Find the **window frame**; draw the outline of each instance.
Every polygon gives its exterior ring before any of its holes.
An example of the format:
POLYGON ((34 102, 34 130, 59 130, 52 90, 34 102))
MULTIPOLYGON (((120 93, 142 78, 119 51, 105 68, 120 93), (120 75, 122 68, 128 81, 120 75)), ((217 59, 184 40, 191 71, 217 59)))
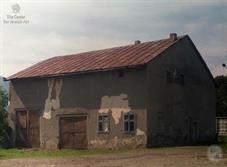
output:
POLYGON ((110 123, 109 114, 103 113, 102 114, 98 114, 97 119, 97 133, 100 134, 108 134, 110 131, 110 123), (98 119, 101 117, 107 117, 107 129, 109 130, 106 131, 102 130, 104 131, 100 131, 99 128, 99 124, 101 121, 102 125, 102 129, 103 127, 104 120, 102 119, 103 120, 98 119))
POLYGON ((124 113, 123 116, 123 133, 126 134, 134 134, 136 132, 137 120, 136 114, 133 112, 126 112, 128 113, 124 113), (128 116, 127 122, 128 126, 128 131, 125 130, 125 116, 128 116), (133 122, 134 124, 134 128, 132 131, 130 128, 130 122, 133 122), (130 115, 133 115, 134 117, 134 119, 132 120, 130 120, 130 115))
POLYGON ((185 75, 183 73, 179 73, 176 69, 175 72, 176 72, 174 76, 174 70, 167 70, 166 73, 166 83, 171 84, 173 83, 179 85, 184 86, 185 84, 185 75))
POLYGON ((117 72, 118 79, 119 78, 121 78, 125 76, 125 70, 123 69, 119 69, 117 72))

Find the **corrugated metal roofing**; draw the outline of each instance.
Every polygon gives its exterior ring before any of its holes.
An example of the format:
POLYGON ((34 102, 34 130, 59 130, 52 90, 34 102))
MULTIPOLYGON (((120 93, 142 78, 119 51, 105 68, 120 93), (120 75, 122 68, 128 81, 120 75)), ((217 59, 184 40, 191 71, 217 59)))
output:
POLYGON ((85 72, 99 71, 115 69, 115 68, 132 67, 145 64, 149 62, 173 44, 187 36, 181 36, 174 41, 169 38, 156 41, 148 42, 137 44, 129 45, 100 50, 81 53, 71 55, 61 56, 54 57, 43 61, 38 63, 7 78, 8 80, 22 78, 39 77, 56 76, 63 75, 80 73, 85 72))

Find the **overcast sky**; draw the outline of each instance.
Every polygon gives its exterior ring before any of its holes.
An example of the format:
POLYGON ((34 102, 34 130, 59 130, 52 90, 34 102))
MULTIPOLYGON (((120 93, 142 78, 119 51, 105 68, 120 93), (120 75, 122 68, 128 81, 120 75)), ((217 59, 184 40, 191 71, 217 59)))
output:
POLYGON ((227 73, 227 69, 222 68, 221 64, 227 61, 227 0, 196 0, 192 1, 182 0, 171 0, 171 4, 164 0, 108 0, 104 1, 92 0, 33 0, 19 0, 15 1, 5 0, 0 0, 0 75, 6 77, 34 64, 42 60, 55 56, 81 52, 123 45, 130 44, 138 39, 142 41, 150 41, 168 37, 170 32, 175 32, 180 35, 184 34, 188 34, 191 38, 214 75, 227 73), (27 24, 6 24, 3 20, 10 20, 6 15, 15 15, 11 8, 14 3, 18 3, 21 9, 16 15, 25 16, 24 20, 30 22, 27 24))

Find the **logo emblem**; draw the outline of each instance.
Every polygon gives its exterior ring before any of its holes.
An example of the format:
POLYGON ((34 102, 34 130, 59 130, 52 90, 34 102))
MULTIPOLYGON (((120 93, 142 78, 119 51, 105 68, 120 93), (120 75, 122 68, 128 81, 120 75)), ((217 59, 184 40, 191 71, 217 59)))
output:
POLYGON ((10 7, 12 8, 12 12, 15 13, 20 13, 20 9, 21 9, 19 4, 14 4, 10 7))
POLYGON ((217 145, 210 145, 212 146, 208 147, 207 154, 207 156, 210 161, 214 161, 215 162, 220 161, 223 157, 223 155, 221 147, 220 147, 217 145))

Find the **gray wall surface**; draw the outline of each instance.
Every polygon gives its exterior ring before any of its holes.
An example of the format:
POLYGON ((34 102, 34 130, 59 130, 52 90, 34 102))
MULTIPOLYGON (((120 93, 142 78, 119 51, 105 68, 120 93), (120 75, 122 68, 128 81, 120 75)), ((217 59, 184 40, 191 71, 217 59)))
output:
POLYGON ((215 134, 215 107, 216 102, 215 89, 215 85, 206 68, 188 37, 186 37, 169 48, 145 66, 132 69, 126 69, 123 77, 119 77, 117 71, 112 71, 51 78, 35 79, 25 79, 13 80, 10 85, 10 90, 9 94, 10 98, 9 115, 11 125, 15 130, 15 110, 22 108, 26 108, 30 110, 38 109, 40 117, 40 138, 41 148, 51 149, 55 149, 59 148, 59 118, 68 115, 87 115, 87 132, 88 148, 101 148, 105 147, 109 148, 128 147, 160 146, 171 145, 180 145, 213 141, 215 134), (135 133, 129 134, 123 133, 123 114, 128 112, 134 112, 136 115, 136 128, 135 133), (110 132, 105 134, 97 133, 97 119, 99 114, 107 113, 110 117, 110 132), (184 84, 167 83, 167 71, 171 71, 175 73, 184 75, 184 84))
POLYGON ((169 48, 149 64, 147 68, 148 92, 149 90, 147 114, 148 145, 153 146, 174 145, 196 143, 213 141, 215 134, 216 97, 215 92, 215 86, 204 65, 198 55, 192 44, 188 38, 184 38, 169 48), (184 75, 184 85, 173 83, 167 83, 167 71, 175 71, 175 73, 184 75))
POLYGON ((143 83, 146 83, 146 78, 145 67, 132 70, 126 70, 123 77, 119 77, 117 71, 103 72, 90 74, 80 75, 73 77, 64 77, 44 79, 25 79, 12 81, 10 85, 10 99, 9 116, 11 120, 11 126, 15 129, 14 125, 15 119, 15 110, 21 108, 36 109, 38 108, 40 112, 40 142, 42 148, 55 149, 59 147, 59 117, 69 114, 83 114, 87 115, 87 131, 88 147, 93 148, 106 147, 110 148, 123 147, 144 147, 146 143, 146 88, 143 83), (127 134, 123 133, 123 114, 128 112, 134 112, 137 118, 136 125, 136 131, 132 134, 127 134), (97 122, 98 114, 108 113, 110 116, 110 132, 107 134, 101 134, 97 133, 97 122))

